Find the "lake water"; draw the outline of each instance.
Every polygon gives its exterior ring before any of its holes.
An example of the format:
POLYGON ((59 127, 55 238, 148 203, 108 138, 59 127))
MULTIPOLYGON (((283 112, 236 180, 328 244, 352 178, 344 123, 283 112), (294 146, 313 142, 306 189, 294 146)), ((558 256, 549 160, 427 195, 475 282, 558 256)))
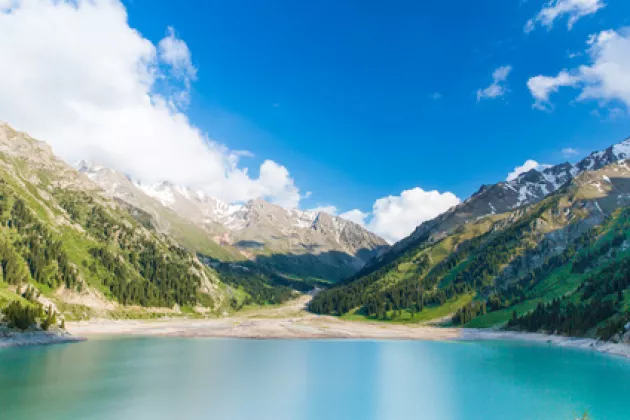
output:
POLYGON ((292 341, 162 338, 91 339, 85 343, 14 349, 0 349, 0 419, 20 420, 25 419, 210 419, 217 420, 250 419, 298 420, 441 419, 535 419, 572 420, 588 409, 594 420, 630 419, 630 361, 587 351, 516 342, 292 341))

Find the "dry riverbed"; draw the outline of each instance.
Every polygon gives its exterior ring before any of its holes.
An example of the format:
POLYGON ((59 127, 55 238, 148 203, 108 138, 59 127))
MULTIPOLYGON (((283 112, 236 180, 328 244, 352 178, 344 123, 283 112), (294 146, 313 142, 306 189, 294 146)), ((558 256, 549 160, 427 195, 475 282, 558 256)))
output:
POLYGON ((278 307, 258 309, 243 312, 231 317, 200 320, 174 319, 164 320, 124 320, 120 321, 100 319, 79 322, 67 323, 68 332, 78 336, 115 335, 167 336, 190 337, 220 337, 278 339, 331 338, 364 339, 449 340, 458 338, 460 333, 458 329, 347 321, 328 316, 320 316, 309 313, 304 310, 310 296, 303 296, 298 299, 278 307))

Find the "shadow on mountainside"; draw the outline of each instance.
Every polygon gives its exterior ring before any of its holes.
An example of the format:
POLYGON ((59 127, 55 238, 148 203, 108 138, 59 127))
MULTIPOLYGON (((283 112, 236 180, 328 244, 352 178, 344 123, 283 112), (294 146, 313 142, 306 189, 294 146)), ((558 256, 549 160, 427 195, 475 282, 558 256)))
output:
POLYGON ((285 254, 259 255, 255 257, 254 261, 259 265, 296 279, 313 280, 317 279, 326 283, 334 283, 351 276, 363 267, 374 256, 378 254, 379 250, 362 249, 357 252, 357 256, 339 251, 328 251, 316 254, 297 254, 291 253, 285 254))

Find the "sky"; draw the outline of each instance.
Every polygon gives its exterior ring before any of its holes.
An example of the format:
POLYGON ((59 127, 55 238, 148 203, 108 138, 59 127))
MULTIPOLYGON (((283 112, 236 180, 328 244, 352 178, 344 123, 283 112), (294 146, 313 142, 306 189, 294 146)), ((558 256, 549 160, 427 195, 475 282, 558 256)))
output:
POLYGON ((206 191, 226 201, 239 202, 261 197, 288 208, 323 209, 359 223, 393 243, 422 223, 468 197, 482 185, 512 178, 523 170, 577 159, 630 136, 630 2, 623 0, 508 0, 421 2, 247 0, 192 2, 133 0, 0 0, 0 119, 47 142, 66 160, 93 159, 147 183, 166 180, 206 191))

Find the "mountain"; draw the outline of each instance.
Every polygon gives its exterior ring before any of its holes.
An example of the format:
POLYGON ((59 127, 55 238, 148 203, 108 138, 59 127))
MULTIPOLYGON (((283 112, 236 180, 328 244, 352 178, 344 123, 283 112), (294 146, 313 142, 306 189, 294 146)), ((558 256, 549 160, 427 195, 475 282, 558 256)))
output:
POLYGON ((191 249, 220 261, 252 260, 259 266, 293 277, 307 279, 311 278, 334 282, 351 275, 389 247, 384 240, 352 222, 323 212, 314 212, 283 208, 261 199, 256 199, 240 205, 228 204, 203 192, 165 182, 154 185, 147 185, 134 181, 115 171, 98 164, 82 161, 77 166, 78 170, 102 187, 110 196, 151 214, 157 228, 170 234, 191 249))
POLYGON ((425 222, 416 228, 412 234, 393 245, 389 251, 382 254, 359 272, 357 276, 365 275, 378 268, 383 264, 391 261, 410 248, 416 247, 423 243, 438 240, 461 225, 490 215, 503 213, 538 202, 561 188, 581 173, 600 169, 610 164, 630 157, 630 137, 622 142, 614 145, 602 151, 593 152, 588 156, 575 164, 566 163, 530 170, 509 181, 500 182, 492 185, 484 185, 475 193, 463 202, 435 218, 425 222))
POLYGON ((598 336, 604 338, 621 337, 630 318, 628 311, 628 285, 625 268, 630 262, 629 241, 630 225, 626 222, 630 213, 630 168, 626 159, 630 150, 630 141, 626 140, 601 152, 595 152, 575 165, 565 164, 525 173, 514 180, 484 187, 470 198, 441 216, 418 227, 412 235, 394 246, 390 252, 341 284, 321 293, 312 300, 310 308, 315 312, 408 322, 426 321, 447 318, 456 324, 483 327, 509 324, 511 328, 557 332, 565 334, 598 336))
POLYGON ((176 242, 141 221, 150 217, 137 208, 132 209, 113 200, 94 182, 56 157, 48 145, 0 123, 0 267, 0 307, 11 301, 19 302, 13 313, 20 313, 19 304, 29 305, 34 298, 70 318, 93 316, 146 316, 157 313, 177 313, 183 310, 193 313, 219 313, 229 309, 231 299, 236 292, 222 282, 218 273, 176 242))

